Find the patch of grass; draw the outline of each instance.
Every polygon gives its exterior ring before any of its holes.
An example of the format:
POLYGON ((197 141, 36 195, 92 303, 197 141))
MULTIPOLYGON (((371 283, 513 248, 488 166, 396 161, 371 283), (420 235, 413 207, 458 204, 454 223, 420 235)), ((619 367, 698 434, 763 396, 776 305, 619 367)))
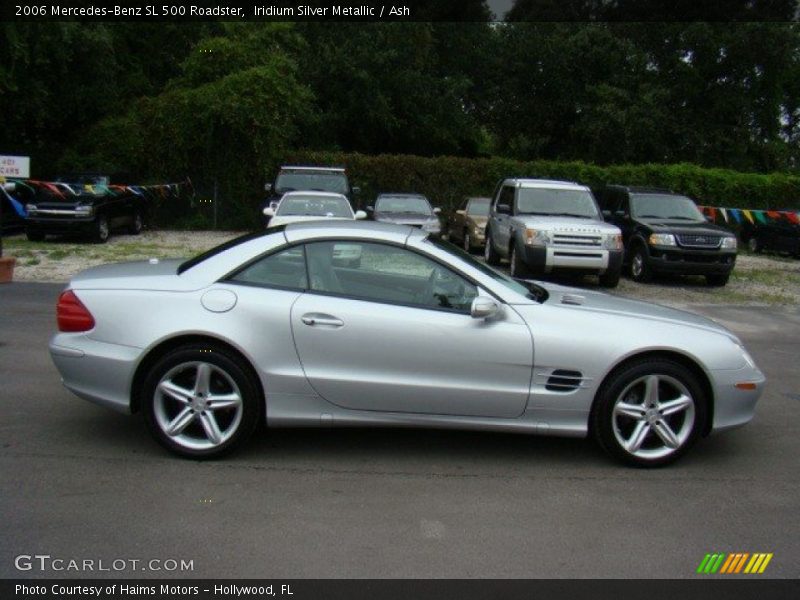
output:
POLYGON ((47 257, 51 260, 58 261, 62 260, 73 253, 68 250, 58 249, 52 251, 48 253, 47 257))
POLYGON ((41 260, 38 258, 33 258, 28 260, 23 263, 23 266, 35 266, 40 264, 41 260))
POLYGON ((800 274, 790 272, 785 270, 771 269, 749 269, 732 273, 732 279, 747 283, 758 283, 771 286, 780 285, 800 285, 800 274))

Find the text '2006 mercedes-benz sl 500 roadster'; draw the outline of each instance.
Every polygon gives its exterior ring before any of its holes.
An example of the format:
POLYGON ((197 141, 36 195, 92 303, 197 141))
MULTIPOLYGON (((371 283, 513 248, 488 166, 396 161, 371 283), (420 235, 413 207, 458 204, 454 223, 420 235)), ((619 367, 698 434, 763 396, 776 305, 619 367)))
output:
POLYGON ((415 227, 351 221, 323 221, 289 224, 239 238, 188 261, 158 260, 95 267, 76 276, 58 299, 58 330, 49 347, 66 387, 82 398, 126 412, 141 412, 155 438, 168 449, 187 458, 216 457, 245 441, 262 421, 270 427, 392 426, 456 428, 570 436, 594 436, 602 447, 618 459, 640 466, 659 466, 679 458, 702 436, 749 422, 766 380, 735 334, 711 320, 685 312, 596 292, 511 279, 457 248, 415 227), (334 260, 339 249, 357 247, 361 259, 356 265, 334 260))

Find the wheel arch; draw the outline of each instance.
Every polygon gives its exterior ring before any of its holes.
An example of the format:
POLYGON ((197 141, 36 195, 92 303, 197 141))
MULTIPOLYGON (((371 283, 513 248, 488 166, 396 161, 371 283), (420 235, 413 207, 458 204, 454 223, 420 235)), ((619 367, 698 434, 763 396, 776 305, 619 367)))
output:
POLYGON ((621 370, 628 367, 631 363, 640 361, 644 359, 666 359, 671 360, 685 367, 694 374, 703 390, 707 404, 707 418, 703 426, 702 435, 707 436, 710 432, 713 424, 715 400, 713 389, 709 376, 697 360, 692 357, 675 350, 660 349, 656 350, 647 350, 623 357, 606 372, 596 390, 589 413, 587 423, 591 424, 600 398, 600 394, 607 382, 621 370))
POLYGON ((240 349, 228 342, 212 335, 204 334, 181 334, 160 341, 148 350, 138 364, 133 377, 130 390, 130 405, 132 414, 140 411, 140 396, 139 392, 150 369, 155 363, 171 351, 181 346, 193 344, 208 344, 226 351, 239 360, 242 367, 250 372, 257 384, 257 389, 259 397, 260 420, 264 420, 266 416, 265 405, 265 394, 262 381, 252 362, 240 349))

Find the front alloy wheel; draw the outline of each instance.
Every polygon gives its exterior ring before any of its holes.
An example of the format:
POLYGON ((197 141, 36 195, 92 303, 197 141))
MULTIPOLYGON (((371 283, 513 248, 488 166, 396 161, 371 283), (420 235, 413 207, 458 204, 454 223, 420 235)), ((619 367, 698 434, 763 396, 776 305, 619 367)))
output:
POLYGON ((633 280, 639 282, 646 282, 650 281, 652 277, 649 265, 647 263, 647 257, 644 249, 640 247, 637 247, 634 252, 631 261, 631 275, 633 280))
POLYGON ((106 216, 101 215, 97 217, 95 224, 94 240, 98 243, 106 243, 110 236, 110 228, 108 220, 106 216))
POLYGON ((465 252, 470 253, 472 252, 472 243, 471 238, 469 232, 465 230, 463 234, 463 248, 465 252))
POLYGON ((601 446, 618 459, 633 465, 649 467, 665 465, 677 459, 689 449, 701 432, 706 413, 704 395, 695 375, 681 364, 659 359, 638 361, 612 376, 601 390, 592 418, 594 433, 601 446))
POLYGON ((153 367, 145 381, 142 402, 147 423, 157 440, 168 449, 184 457, 207 458, 220 455, 246 439, 253 431, 258 419, 258 396, 252 375, 223 351, 211 348, 185 347, 169 354, 153 367))

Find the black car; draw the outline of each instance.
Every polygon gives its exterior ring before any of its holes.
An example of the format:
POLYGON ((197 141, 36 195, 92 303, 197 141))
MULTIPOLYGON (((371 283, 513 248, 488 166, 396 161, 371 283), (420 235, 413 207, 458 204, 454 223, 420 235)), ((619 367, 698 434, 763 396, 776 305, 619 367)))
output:
POLYGON ((355 196, 359 194, 359 188, 351 186, 344 168, 340 167, 291 166, 282 166, 273 182, 265 185, 268 196, 260 209, 266 225, 271 217, 263 214, 264 209, 269 208, 275 210, 284 193, 292 191, 318 191, 344 194, 353 208, 358 208, 354 203, 355 196))
POLYGON ((105 243, 109 238, 112 230, 122 228, 135 235, 141 233, 147 212, 147 206, 144 198, 125 186, 111 186, 111 177, 92 173, 72 175, 61 177, 51 184, 39 188, 35 196, 26 206, 27 211, 26 232, 29 241, 42 241, 47 234, 62 235, 76 234, 89 237, 97 243, 105 243))
POLYGON ((800 224, 796 216, 793 220, 789 214, 797 215, 797 211, 790 209, 778 210, 779 215, 777 219, 772 219, 765 223, 757 223, 742 232, 743 239, 747 244, 750 251, 756 253, 764 251, 770 251, 778 253, 785 253, 800 258, 800 224))
POLYGON ((624 251, 623 264, 635 281, 644 282, 661 273, 685 275, 704 275, 709 285, 722 286, 727 283, 735 264, 737 252, 737 239, 730 231, 708 222, 691 198, 662 189, 613 185, 609 185, 595 192, 605 219, 619 227, 623 234, 624 251))

